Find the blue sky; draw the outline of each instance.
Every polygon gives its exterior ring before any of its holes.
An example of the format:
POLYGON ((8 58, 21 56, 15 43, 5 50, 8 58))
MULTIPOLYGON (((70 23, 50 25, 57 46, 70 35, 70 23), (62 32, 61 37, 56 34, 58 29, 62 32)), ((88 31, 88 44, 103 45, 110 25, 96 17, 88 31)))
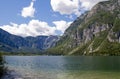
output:
POLYGON ((64 32, 75 19, 83 13, 85 12, 83 11, 89 10, 97 3, 105 0, 0 0, 0 28, 1 28, 9 32, 9 33, 25 37, 28 36, 48 35, 62 35, 64 32))
POLYGON ((36 10, 33 18, 27 17, 29 18, 25 18, 21 17, 21 10, 25 7, 29 6, 31 2, 31 0, 11 0, 13 1, 9 0, 1 0, 0 3, 0 11, 1 9, 0 16, 1 18, 0 25, 9 24, 10 22, 19 23, 17 24, 25 23, 29 22, 31 19, 35 19, 48 22, 50 24, 53 22, 51 21, 64 19, 68 21, 69 21, 69 18, 67 18, 61 15, 57 12, 58 13, 54 13, 54 12, 51 7, 50 2, 50 0, 36 0, 34 3, 34 7, 36 10))

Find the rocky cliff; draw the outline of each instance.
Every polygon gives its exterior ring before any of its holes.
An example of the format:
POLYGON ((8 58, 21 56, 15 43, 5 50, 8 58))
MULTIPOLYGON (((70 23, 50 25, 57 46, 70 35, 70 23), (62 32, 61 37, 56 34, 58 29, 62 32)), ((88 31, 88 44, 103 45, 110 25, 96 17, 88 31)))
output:
POLYGON ((89 11, 83 14, 75 20, 65 32, 64 34, 57 43, 55 47, 48 50, 50 53, 54 54, 71 55, 120 55, 120 20, 120 0, 111 0, 107 1, 101 2, 96 5, 89 11))

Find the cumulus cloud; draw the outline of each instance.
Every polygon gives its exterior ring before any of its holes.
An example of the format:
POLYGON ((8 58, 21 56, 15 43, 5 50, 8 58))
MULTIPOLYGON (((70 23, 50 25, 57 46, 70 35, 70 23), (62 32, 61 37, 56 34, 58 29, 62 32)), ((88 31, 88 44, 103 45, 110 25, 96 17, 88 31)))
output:
POLYGON ((28 7, 24 7, 21 12, 21 16, 26 18, 27 17, 34 17, 35 12, 35 8, 33 7, 34 5, 35 0, 32 0, 32 1, 28 7))
POLYGON ((81 8, 82 7, 86 10, 90 10, 93 6, 102 1, 109 1, 107 0, 80 0, 81 4, 81 8))
POLYGON ((1 27, 4 31, 5 30, 10 33, 16 35, 24 37, 29 36, 35 36, 33 37, 41 35, 48 35, 46 36, 51 35, 57 35, 56 32, 57 31, 61 31, 63 34, 66 29, 67 28, 68 28, 71 22, 61 21, 55 21, 52 23, 56 26, 51 26, 47 24, 49 23, 37 20, 32 20, 27 24, 21 24, 19 25, 11 22, 9 25, 6 25, 0 26, 0 29, 1 27))
POLYGON ((67 15, 73 14, 80 15, 79 8, 79 1, 77 0, 51 0, 51 4, 53 11, 58 12, 60 12, 60 14, 69 14, 67 15))
POLYGON ((53 10, 53 11, 58 12, 63 15, 64 14, 69 15, 74 14, 78 16, 80 15, 82 10, 89 10, 96 4, 101 1, 106 1, 104 0, 51 0, 51 6, 53 10))
POLYGON ((0 27, 1 28, 4 30, 5 30, 12 34, 21 36, 26 37, 27 36, 31 36, 46 35, 54 35, 55 33, 55 27, 53 27, 49 26, 46 22, 44 22, 37 20, 32 20, 27 24, 21 24, 19 25, 14 23, 10 23, 10 25, 4 25, 0 27))
POLYGON ((63 34, 65 30, 69 27, 72 22, 67 22, 62 20, 60 21, 55 21, 53 22, 56 28, 56 30, 58 30, 62 32, 63 34))

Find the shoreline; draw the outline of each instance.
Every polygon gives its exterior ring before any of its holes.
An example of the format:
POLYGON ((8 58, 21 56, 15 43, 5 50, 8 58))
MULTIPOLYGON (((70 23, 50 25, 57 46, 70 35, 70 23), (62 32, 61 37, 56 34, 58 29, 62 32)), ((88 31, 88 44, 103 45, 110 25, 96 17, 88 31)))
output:
POLYGON ((1 79, 24 79, 21 75, 14 70, 7 70, 7 71, 3 76, 1 79))

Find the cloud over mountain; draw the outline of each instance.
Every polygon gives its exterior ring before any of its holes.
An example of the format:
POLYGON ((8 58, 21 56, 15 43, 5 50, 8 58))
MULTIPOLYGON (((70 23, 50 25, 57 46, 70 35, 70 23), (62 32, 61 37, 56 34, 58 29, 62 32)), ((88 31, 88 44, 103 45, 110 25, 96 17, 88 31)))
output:
POLYGON ((56 33, 56 29, 57 31, 61 31, 63 34, 64 32, 69 26, 71 22, 61 21, 63 20, 59 21, 55 21, 52 23, 56 26, 51 26, 47 24, 49 23, 37 20, 32 20, 27 24, 21 24, 19 25, 11 22, 10 25, 6 25, 0 26, 1 29, 2 27, 2 29, 7 31, 12 34, 24 37, 29 36, 35 36, 33 37, 41 35, 48 35, 46 36, 51 35, 58 35, 56 33))
MULTIPOLYGON (((63 34, 66 29, 68 28, 71 23, 72 19, 73 20, 82 13, 87 10, 89 10, 97 3, 101 1, 106 1, 104 0, 52 0, 48 1, 42 0, 31 0, 30 4, 29 5, 25 4, 28 3, 27 0, 26 1, 23 5, 22 1, 16 1, 15 3, 19 3, 21 4, 17 6, 16 4, 13 5, 13 4, 5 9, 6 10, 10 10, 12 9, 14 11, 8 11, 11 12, 8 16, 8 12, 4 12, 3 14, 1 10, 1 24, 3 20, 3 24, 0 25, 0 29, 1 28, 7 31, 12 34, 22 36, 24 37, 29 36, 47 35, 59 35, 63 34), (18 14, 16 13, 20 10, 21 11, 21 15, 22 17, 15 16, 14 14, 18 14), (55 16, 55 17, 51 17, 51 15, 55 16), (52 13, 51 10, 51 9, 53 9, 52 13), (35 16, 35 12, 37 12, 36 14, 35 16), (6 17, 4 17, 5 15, 6 13, 6 17), (33 16, 35 19, 32 18, 33 16), (57 15, 59 17, 56 17, 57 15), (22 6, 22 11, 21 9, 22 6), (60 13, 55 13, 58 12, 60 13), (27 18, 28 17, 29 17, 31 18, 27 18), (9 8, 10 7, 12 8, 9 8), (25 18, 22 18, 23 17, 25 18), (15 23, 12 23, 13 22, 15 23), (8 24, 9 23, 11 24, 8 24), (19 23, 21 24, 18 24, 19 23)), ((0 5, 0 6, 4 6, 5 5, 0 5)), ((5 0, 1 0, 3 1, 5 0)))
POLYGON ((54 21, 53 23, 55 24, 56 30, 58 30, 62 32, 62 34, 63 34, 65 30, 69 27, 72 22, 67 22, 62 20, 60 21, 54 21))
POLYGON ((101 1, 106 1, 104 0, 51 0, 51 6, 53 10, 53 11, 58 12, 63 15, 64 14, 69 15, 74 14, 78 16, 80 15, 82 11, 86 10, 90 10, 94 5, 101 1))
POLYGON ((89 10, 95 5, 99 2, 105 1, 109 1, 107 0, 79 0, 81 3, 81 8, 82 6, 85 10, 89 10))

